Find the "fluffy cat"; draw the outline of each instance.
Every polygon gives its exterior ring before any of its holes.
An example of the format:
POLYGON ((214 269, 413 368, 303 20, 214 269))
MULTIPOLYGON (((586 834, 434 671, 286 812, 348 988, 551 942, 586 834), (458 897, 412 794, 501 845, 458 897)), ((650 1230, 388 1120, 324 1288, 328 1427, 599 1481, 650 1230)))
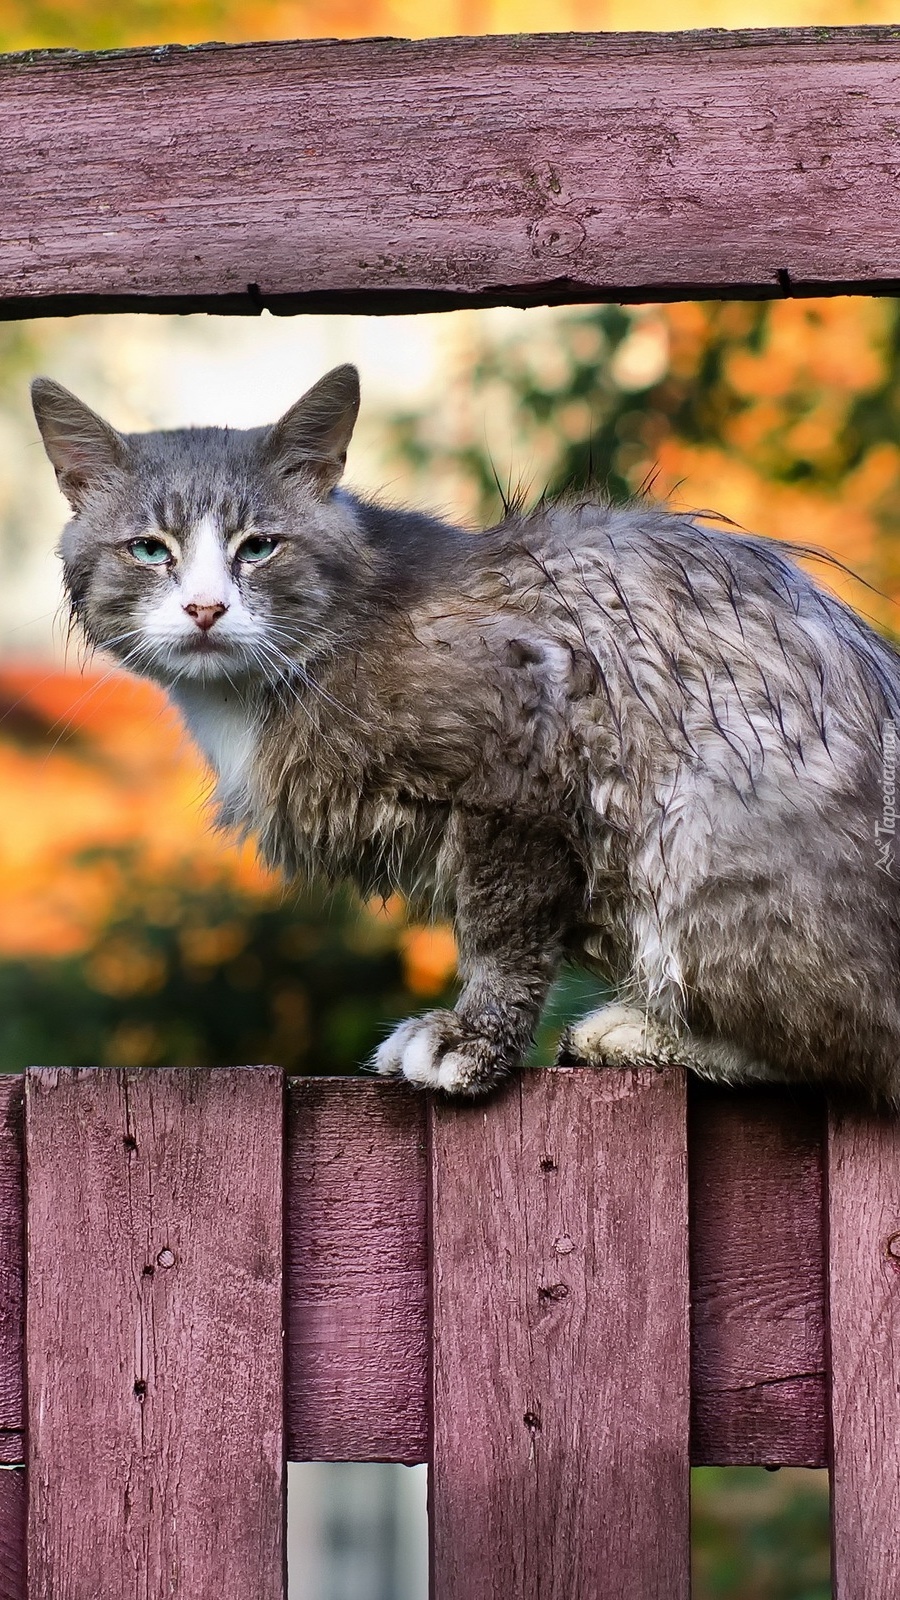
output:
POLYGON ((208 428, 121 435, 58 384, 38 378, 32 395, 42 438, 73 512, 60 546, 73 616, 91 643, 165 686, 218 776, 217 804, 222 822, 255 835, 265 859, 286 873, 354 879, 365 891, 402 889, 453 912, 459 946, 462 989, 456 1007, 403 1022, 376 1053, 377 1071, 465 1096, 482 1094, 521 1064, 549 987, 567 957, 586 963, 614 984, 621 999, 570 1028, 562 1052, 597 1065, 684 1062, 707 1077, 733 1081, 826 1080, 854 1083, 882 1101, 900 1105, 900 900, 892 853, 900 657, 850 609, 815 584, 779 546, 640 502, 618 508, 593 498, 542 507, 477 535, 423 516, 367 503, 338 488, 359 404, 358 374, 346 365, 327 374, 275 426, 240 432, 208 428))

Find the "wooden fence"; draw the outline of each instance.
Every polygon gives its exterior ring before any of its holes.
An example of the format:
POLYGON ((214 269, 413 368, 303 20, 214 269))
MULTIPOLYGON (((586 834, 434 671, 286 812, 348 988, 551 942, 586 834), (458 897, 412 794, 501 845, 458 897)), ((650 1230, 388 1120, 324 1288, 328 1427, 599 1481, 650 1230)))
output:
MULTIPOLYGON (((896 1126, 795 1095, 686 1094, 680 1075, 533 1073, 487 1107, 445 1108, 379 1083, 283 1080, 265 1071, 32 1074, 3 1086, 0 1191, 0 1600, 41 1600, 271 1600, 282 1595, 284 1458, 431 1461, 434 1600, 679 1600, 687 1589, 689 1461, 831 1464, 837 1600, 895 1600, 900 1588, 900 1135, 896 1126)), ((896 183, 900 32, 890 29, 279 45, 9 57, 0 62, 0 317, 102 310, 418 310, 448 305, 898 290, 900 278, 896 183)))
POLYGON ((900 1127, 802 1094, 686 1089, 682 1073, 531 1071, 493 1102, 460 1109, 378 1081, 293 1079, 266 1068, 194 1072, 38 1071, 1 1085, 0 1216, 0 1600, 282 1598, 285 1459, 429 1461, 434 1600, 680 1600, 689 1590, 689 1466, 694 1462, 829 1465, 832 1473, 835 1593, 839 1600, 895 1600, 900 1587, 900 1127))

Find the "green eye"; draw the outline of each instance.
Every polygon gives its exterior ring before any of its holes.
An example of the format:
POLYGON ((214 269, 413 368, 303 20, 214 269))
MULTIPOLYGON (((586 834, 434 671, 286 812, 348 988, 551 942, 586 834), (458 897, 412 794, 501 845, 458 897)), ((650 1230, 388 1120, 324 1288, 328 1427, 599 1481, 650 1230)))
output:
POLYGON ((156 566, 168 563, 171 558, 171 553, 167 545, 160 539, 149 537, 132 541, 128 546, 129 553, 138 561, 143 564, 156 566))
POLYGON ((279 542, 276 538, 258 535, 251 535, 240 545, 237 551, 237 557, 240 561, 251 564, 262 562, 272 555, 278 547, 279 542))

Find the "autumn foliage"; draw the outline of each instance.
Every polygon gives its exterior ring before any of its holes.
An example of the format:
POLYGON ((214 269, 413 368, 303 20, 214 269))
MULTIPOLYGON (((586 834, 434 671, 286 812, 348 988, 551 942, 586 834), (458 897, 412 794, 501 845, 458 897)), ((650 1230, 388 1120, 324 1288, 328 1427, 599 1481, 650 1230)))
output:
POLYGON ((162 695, 149 685, 114 672, 71 673, 16 667, 0 672, 0 782, 4 819, 0 850, 0 1065, 12 1070, 38 1059, 80 1064, 276 1060, 290 1068, 344 1069, 355 1066, 394 1017, 445 989, 454 965, 455 949, 448 930, 407 925, 399 900, 362 906, 284 888, 258 864, 251 846, 216 835, 202 804, 211 784, 162 695))

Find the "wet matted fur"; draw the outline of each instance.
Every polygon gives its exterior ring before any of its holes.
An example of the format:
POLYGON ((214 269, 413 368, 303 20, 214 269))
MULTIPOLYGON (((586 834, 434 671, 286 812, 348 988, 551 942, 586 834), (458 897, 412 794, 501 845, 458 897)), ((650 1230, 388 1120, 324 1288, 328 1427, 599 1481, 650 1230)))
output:
POLYGON ((355 368, 331 372, 273 427, 242 432, 205 428, 122 436, 56 383, 37 379, 33 402, 46 447, 73 510, 61 547, 72 612, 90 642, 166 686, 217 773, 220 819, 255 836, 266 859, 291 878, 308 873, 426 898, 455 917, 462 987, 456 1008, 404 1022, 376 1053, 378 1071, 468 1096, 486 1091, 521 1063, 551 982, 567 957, 586 963, 615 985, 621 999, 570 1029, 563 1051, 598 1064, 681 1061, 718 1080, 838 1080, 900 1105, 900 892, 892 860, 900 658, 858 615, 813 582, 782 547, 644 502, 618 508, 593 498, 541 507, 481 533, 362 501, 337 487, 359 403, 355 368))

